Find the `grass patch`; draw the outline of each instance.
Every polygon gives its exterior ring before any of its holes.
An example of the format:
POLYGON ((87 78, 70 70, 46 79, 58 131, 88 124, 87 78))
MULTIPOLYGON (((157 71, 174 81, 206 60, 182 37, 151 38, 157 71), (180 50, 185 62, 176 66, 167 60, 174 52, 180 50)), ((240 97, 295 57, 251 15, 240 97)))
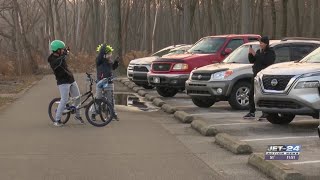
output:
POLYGON ((14 101, 14 98, 8 97, 0 97, 0 107, 1 107, 5 105, 14 101))

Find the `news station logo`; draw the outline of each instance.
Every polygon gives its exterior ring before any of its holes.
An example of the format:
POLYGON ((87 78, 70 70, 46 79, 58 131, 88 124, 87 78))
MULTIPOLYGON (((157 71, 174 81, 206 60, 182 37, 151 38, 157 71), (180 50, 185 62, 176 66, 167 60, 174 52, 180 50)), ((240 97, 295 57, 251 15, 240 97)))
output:
POLYGON ((301 149, 301 145, 268 145, 267 152, 266 150, 265 156, 265 160, 298 160, 299 158, 300 153, 301 149))

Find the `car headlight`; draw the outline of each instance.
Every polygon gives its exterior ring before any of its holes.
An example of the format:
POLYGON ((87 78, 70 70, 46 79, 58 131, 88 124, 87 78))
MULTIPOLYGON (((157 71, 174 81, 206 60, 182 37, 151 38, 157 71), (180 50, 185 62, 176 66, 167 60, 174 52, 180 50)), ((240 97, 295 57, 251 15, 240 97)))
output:
POLYGON ((211 80, 221 80, 226 78, 233 74, 233 71, 232 70, 228 70, 226 71, 222 71, 215 73, 211 75, 211 80))
POLYGON ((177 63, 179 64, 175 64, 173 67, 173 70, 187 70, 188 68, 188 64, 182 63, 177 63))
POLYGON ((295 89, 310 88, 318 88, 320 84, 319 85, 319 81, 301 81, 303 82, 299 82, 295 87, 295 89))

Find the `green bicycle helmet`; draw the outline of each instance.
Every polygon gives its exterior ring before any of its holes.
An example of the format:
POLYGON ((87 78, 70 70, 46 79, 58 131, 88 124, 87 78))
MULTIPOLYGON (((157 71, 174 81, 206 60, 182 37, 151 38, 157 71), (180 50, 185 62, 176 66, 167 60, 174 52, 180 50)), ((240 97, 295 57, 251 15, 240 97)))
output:
MULTIPOLYGON (((114 51, 114 50, 111 46, 106 44, 105 51, 106 55, 107 54, 114 51)), ((99 44, 96 50, 97 52, 101 52, 100 51, 104 44, 100 44, 100 46, 99 44)))
POLYGON ((66 48, 65 47, 65 43, 63 41, 59 40, 55 40, 53 41, 52 41, 50 45, 51 47, 51 51, 55 52, 56 51, 60 49, 66 48))

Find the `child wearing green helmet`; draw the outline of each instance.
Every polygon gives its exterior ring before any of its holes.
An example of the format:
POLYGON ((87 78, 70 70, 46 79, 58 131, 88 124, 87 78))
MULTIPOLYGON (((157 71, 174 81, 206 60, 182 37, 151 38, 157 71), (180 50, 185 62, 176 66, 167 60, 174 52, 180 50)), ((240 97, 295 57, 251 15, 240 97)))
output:
MULTIPOLYGON (((50 48, 52 52, 48 58, 48 62, 50 65, 54 73, 56 79, 60 94, 61 98, 59 105, 57 109, 55 120, 56 120, 53 124, 56 126, 62 126, 61 119, 63 111, 64 110, 66 105, 69 98, 69 93, 70 93, 72 97, 76 97, 80 96, 80 92, 77 84, 71 71, 70 71, 66 62, 67 55, 69 51, 69 48, 66 48, 65 43, 59 40, 55 40, 50 43, 50 48)), ((84 122, 81 117, 80 115, 80 111, 78 110, 77 109, 75 118, 79 123, 84 124, 84 122)), ((80 98, 78 98, 75 103, 77 107, 80 103, 80 98)))
MULTIPOLYGON (((113 49, 110 45, 104 44, 100 44, 97 48, 98 55, 96 59, 97 79, 98 81, 96 89, 96 101, 99 107, 101 105, 102 101, 102 89, 104 89, 106 94, 106 97, 109 102, 112 106, 112 110, 114 119, 119 120, 116 112, 114 106, 115 106, 114 99, 114 85, 112 81, 113 75, 113 70, 114 70, 118 67, 119 63, 119 57, 118 57, 114 60, 112 60, 112 55, 113 49), (105 87, 100 86, 102 82, 103 78, 104 80, 106 77, 108 85, 109 86, 105 87)), ((92 120, 95 120, 95 116, 96 112, 92 112, 92 120)))

